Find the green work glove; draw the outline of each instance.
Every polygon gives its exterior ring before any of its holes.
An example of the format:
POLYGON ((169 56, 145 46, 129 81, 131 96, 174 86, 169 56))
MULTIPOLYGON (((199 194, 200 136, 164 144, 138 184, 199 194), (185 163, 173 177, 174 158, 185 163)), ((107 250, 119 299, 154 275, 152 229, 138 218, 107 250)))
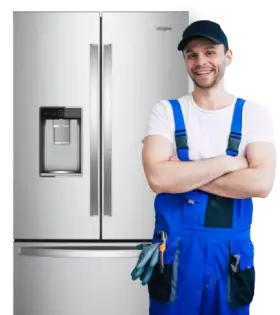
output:
POLYGON ((154 268, 158 262, 159 260, 159 247, 161 243, 153 243, 151 244, 141 244, 136 246, 136 248, 142 250, 139 256, 138 261, 135 267, 131 273, 132 280, 134 281, 138 279, 139 277, 142 282, 142 285, 146 285, 149 281, 152 275, 154 268))

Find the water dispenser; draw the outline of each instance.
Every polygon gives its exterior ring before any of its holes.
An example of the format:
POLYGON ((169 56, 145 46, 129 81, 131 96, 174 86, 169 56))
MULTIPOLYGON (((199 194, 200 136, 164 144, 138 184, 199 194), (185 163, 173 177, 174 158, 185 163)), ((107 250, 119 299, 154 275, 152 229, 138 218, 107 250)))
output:
POLYGON ((40 107, 40 176, 58 176, 80 175, 81 171, 81 108, 53 107, 40 107))

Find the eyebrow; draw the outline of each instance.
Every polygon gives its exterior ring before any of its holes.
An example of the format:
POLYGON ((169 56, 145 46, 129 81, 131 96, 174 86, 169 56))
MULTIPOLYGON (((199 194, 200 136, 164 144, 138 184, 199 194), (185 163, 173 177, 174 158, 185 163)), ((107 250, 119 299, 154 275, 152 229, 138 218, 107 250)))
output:
MULTIPOLYGON (((205 50, 210 49, 216 49, 216 47, 212 45, 210 46, 208 46, 204 48, 205 50)), ((185 52, 189 53, 190 52, 194 52, 194 51, 188 48, 187 49, 186 47, 185 52)))

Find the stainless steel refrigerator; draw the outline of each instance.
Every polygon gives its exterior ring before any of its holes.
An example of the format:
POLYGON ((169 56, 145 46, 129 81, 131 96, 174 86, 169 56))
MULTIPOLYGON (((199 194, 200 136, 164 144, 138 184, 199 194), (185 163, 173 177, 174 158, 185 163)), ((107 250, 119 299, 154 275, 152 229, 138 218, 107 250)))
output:
POLYGON ((130 274, 137 261, 139 251, 135 250, 135 245, 141 242, 149 242, 152 237, 154 222, 154 194, 149 187, 145 178, 141 159, 142 139, 147 128, 148 116, 155 103, 161 100, 180 97, 188 92, 188 80, 182 55, 176 48, 184 29, 188 24, 189 12, 14 12, 13 20, 14 26, 14 315, 138 315, 148 314, 148 289, 131 280, 130 274))

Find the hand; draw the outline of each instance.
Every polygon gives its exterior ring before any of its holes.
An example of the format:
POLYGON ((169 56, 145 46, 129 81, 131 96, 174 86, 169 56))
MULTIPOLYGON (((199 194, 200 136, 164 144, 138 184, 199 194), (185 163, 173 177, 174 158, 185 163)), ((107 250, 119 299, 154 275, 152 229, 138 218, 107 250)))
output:
POLYGON ((232 159, 234 163, 234 171, 248 168, 248 163, 247 159, 243 156, 236 156, 232 159))
POLYGON ((247 159, 243 156, 239 155, 234 157, 236 160, 238 169, 242 169, 250 167, 249 166, 247 159))

